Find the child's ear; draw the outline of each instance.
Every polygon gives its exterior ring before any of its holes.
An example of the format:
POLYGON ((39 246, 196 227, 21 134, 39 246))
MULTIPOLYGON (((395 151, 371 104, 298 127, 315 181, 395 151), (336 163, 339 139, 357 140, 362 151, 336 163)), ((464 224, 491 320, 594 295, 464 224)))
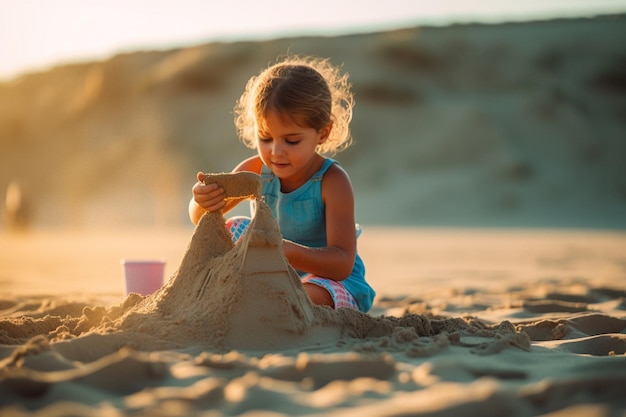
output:
POLYGON ((331 121, 330 123, 321 129, 320 132, 321 134, 319 142, 321 144, 325 142, 328 138, 332 130, 333 124, 331 121))

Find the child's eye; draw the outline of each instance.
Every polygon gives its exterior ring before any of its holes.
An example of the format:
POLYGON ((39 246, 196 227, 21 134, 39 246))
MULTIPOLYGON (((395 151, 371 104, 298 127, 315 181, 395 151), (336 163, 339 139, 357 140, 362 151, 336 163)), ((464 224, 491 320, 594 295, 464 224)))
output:
POLYGON ((266 143, 271 141, 272 139, 268 137, 258 137, 258 139, 261 143, 262 142, 266 143))
POLYGON ((295 140, 291 139, 293 140, 286 140, 286 143, 290 145, 295 145, 299 143, 301 141, 299 140, 295 140))

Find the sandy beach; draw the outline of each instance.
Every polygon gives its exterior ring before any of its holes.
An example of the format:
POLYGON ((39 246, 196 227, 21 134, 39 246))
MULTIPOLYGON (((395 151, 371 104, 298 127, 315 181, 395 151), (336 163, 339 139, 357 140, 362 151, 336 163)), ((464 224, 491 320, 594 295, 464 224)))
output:
POLYGON ((304 37, 253 42, 215 43, 162 50, 121 53, 101 61, 67 64, 0 83, 0 190, 8 195, 0 232, 0 417, 245 416, 399 417, 409 416, 626 417, 626 153, 625 140, 624 15, 584 19, 426 27, 335 37, 304 37), (281 254, 279 233, 269 218, 262 218, 240 244, 233 246, 218 217, 205 216, 197 229, 191 228, 186 209, 197 172, 227 172, 250 153, 235 139, 231 110, 249 76, 287 51, 329 57, 349 71, 357 102, 353 124, 354 144, 337 158, 354 181, 357 219, 364 229, 357 246, 377 297, 368 314, 312 306, 281 254), (121 260, 165 260, 165 284, 152 295, 126 294, 121 260))
MULTIPOLYGON (((199 342, 173 346, 125 343, 108 353, 119 331, 104 330, 93 318, 106 309, 113 322, 117 311, 139 302, 140 296, 125 298, 120 257, 167 259, 166 276, 175 274, 193 233, 191 229, 114 233, 39 233, 29 237, 2 235, 2 279, 0 335, 2 346, 0 410, 3 416, 124 415, 202 416, 255 415, 385 416, 418 415, 461 416, 469 413, 488 416, 607 416, 625 413, 624 389, 626 364, 626 279, 626 233, 564 230, 464 229, 414 229, 365 228, 358 247, 368 266, 368 278, 379 293, 367 320, 353 317, 349 321, 362 324, 357 330, 335 323, 336 337, 305 339, 303 343, 260 349, 220 348, 199 342)), ((292 336, 282 334, 275 340, 290 341, 292 336)))

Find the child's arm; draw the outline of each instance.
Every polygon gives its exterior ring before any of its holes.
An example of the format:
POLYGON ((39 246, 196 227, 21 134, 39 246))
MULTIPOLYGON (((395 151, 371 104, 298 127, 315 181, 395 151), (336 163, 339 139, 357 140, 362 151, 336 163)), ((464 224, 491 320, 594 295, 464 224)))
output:
POLYGON ((290 263, 294 268, 319 276, 339 281, 348 277, 352 271, 356 255, 356 237, 354 211, 354 197, 352 187, 347 173, 340 167, 336 165, 332 165, 324 176, 322 184, 322 196, 325 204, 326 216, 327 247, 315 248, 306 247, 289 241, 284 242, 284 252, 290 263))

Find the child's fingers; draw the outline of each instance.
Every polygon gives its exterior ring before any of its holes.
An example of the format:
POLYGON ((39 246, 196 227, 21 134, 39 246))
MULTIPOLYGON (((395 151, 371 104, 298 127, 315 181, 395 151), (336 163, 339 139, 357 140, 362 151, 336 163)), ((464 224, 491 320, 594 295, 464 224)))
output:
POLYGON ((202 182, 198 182, 193 185, 192 191, 195 196, 200 196, 204 195, 208 197, 213 197, 224 194, 224 189, 217 184, 210 184, 206 185, 202 182))
POLYGON ((207 211, 216 211, 222 208, 225 204, 225 194, 223 188, 216 184, 205 185, 200 186, 195 190, 197 191, 194 195, 196 202, 207 211))
POLYGON ((201 205, 204 209, 211 212, 213 211, 217 211, 224 207, 225 203, 224 195, 223 190, 218 189, 210 192, 206 195, 206 199, 201 205))
POLYGON ((225 198, 224 189, 220 186, 217 184, 209 184, 204 186, 203 185, 203 189, 206 194, 208 198, 215 199, 223 199, 225 198))
POLYGON ((204 209, 207 211, 210 212, 215 212, 220 210, 224 207, 225 203, 225 201, 224 200, 220 200, 215 204, 210 205, 204 209))
POLYGON ((225 205, 225 191, 220 185, 215 183, 205 184, 204 181, 205 176, 203 172, 198 172, 197 175, 198 182, 194 184, 192 192, 193 192, 193 196, 196 203, 205 210, 211 212, 221 210, 225 205))

